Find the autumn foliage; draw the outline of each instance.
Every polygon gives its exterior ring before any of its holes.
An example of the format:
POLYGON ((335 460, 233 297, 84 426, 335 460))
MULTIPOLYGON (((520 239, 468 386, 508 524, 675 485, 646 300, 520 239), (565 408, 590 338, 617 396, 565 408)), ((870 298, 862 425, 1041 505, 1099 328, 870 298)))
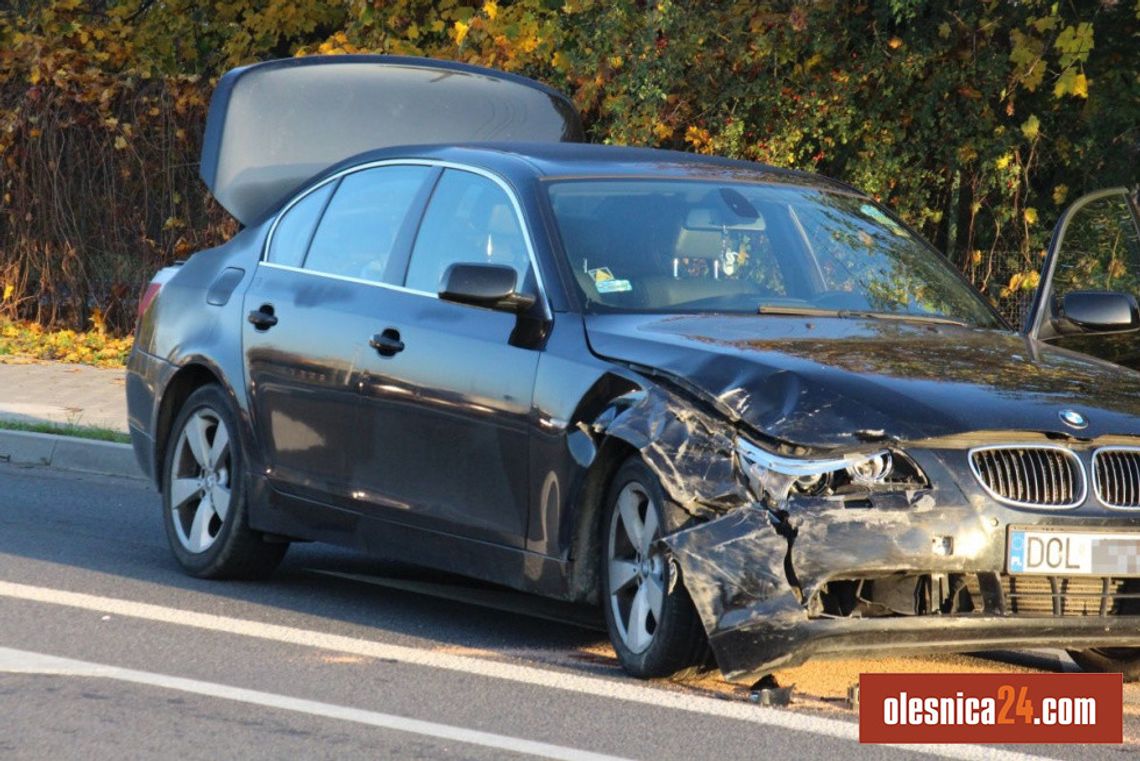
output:
POLYGON ((470 2, 405 0, 93 0, 16 0, 0 11, 0 315, 81 329, 95 320, 115 331, 129 330, 139 289, 154 268, 232 235, 234 224, 208 197, 196 175, 199 143, 212 82, 231 66, 281 56, 365 51, 456 59, 534 76, 573 96, 594 141, 655 146, 727 155, 825 173, 849 181, 895 207, 1010 313, 1032 288, 1050 227, 1065 204, 1087 189, 1137 182, 1140 149, 1140 0, 1085 0, 1073 3, 922 0, 761 2, 531 0, 470 2))

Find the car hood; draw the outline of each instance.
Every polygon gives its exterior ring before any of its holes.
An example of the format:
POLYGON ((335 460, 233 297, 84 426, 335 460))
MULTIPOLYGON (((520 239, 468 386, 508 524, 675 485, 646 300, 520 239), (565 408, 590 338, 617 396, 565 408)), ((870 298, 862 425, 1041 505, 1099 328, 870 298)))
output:
POLYGON ((737 315, 590 315, 585 320, 591 350, 602 357, 660 374, 717 406, 725 414, 768 436, 808 447, 833 448, 881 438, 911 441, 987 431, 1030 431, 1093 438, 1104 435, 1140 435, 1140 374, 1093 358, 1041 344, 1016 333, 936 324, 883 320, 737 315), (1062 422, 1059 413, 1072 408, 1088 418, 1088 427, 1078 431, 1062 422))

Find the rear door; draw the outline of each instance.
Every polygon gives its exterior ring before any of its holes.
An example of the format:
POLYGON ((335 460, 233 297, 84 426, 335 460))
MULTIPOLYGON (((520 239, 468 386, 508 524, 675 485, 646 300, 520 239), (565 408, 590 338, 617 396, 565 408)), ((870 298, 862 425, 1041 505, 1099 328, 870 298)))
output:
POLYGON ((265 256, 245 297, 246 322, 243 339, 251 413, 271 484, 281 492, 350 507, 355 504, 350 475, 358 444, 360 367, 363 358, 376 351, 369 345, 377 324, 396 319, 394 292, 383 285, 398 281, 425 200, 439 169, 420 165, 385 165, 349 172, 305 194, 282 213, 271 232, 265 256))
POLYGON ((1039 340, 1140 370, 1140 331, 1098 332, 1081 330, 1063 320, 1064 297, 1075 292, 1108 291, 1128 294, 1140 301, 1140 218, 1137 213, 1137 193, 1122 187, 1092 193, 1080 198, 1065 211, 1055 228, 1042 271, 1041 283, 1026 322, 1025 331, 1039 340))
POLYGON ((369 324, 372 331, 390 339, 390 347, 361 356, 362 394, 361 437, 351 479, 374 513, 386 519, 503 546, 523 547, 528 519, 528 451, 533 389, 540 351, 514 339, 520 318, 513 314, 445 301, 437 297, 443 272, 454 262, 487 262, 512 266, 518 273, 518 290, 539 296, 535 309, 548 310, 539 286, 521 214, 504 184, 488 175, 452 168, 444 171, 433 192, 418 233, 401 290, 391 296, 399 308, 369 324))

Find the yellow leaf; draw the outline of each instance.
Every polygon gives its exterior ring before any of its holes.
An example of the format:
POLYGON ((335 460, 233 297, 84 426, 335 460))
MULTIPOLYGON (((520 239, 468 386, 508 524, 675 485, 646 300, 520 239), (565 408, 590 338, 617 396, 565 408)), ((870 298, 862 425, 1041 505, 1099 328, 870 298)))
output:
POLYGON ((1064 184, 1060 184, 1055 186, 1052 193, 1052 199, 1056 205, 1061 205, 1065 200, 1068 194, 1068 187, 1064 184))
POLYGON ((1002 170, 1006 169, 1009 165, 1012 159, 1011 155, 1007 153, 998 158, 995 162, 996 169, 1002 170))
POLYGON ((483 11, 490 20, 494 20, 497 16, 499 9, 497 3, 492 0, 488 0, 484 4, 483 11))
POLYGON ((1029 207, 1024 210, 1024 217, 1027 224, 1031 225, 1036 224, 1038 220, 1038 216, 1036 208, 1029 207))
POLYGON ((887 45, 892 49, 897 49, 903 46, 904 43, 902 39, 896 36, 889 39, 887 45))
POLYGON ((981 250, 975 249, 971 255, 971 262, 974 266, 981 264, 983 258, 983 254, 981 250))
POLYGON ((1040 123, 1038 118, 1034 115, 1030 115, 1028 119, 1021 125, 1021 130, 1027 139, 1034 140, 1039 134, 1040 123))
POLYGON ((461 21, 456 21, 454 25, 455 33, 455 40, 456 44, 461 44, 467 35, 469 30, 469 25, 461 21))
POLYGON ((2 300, 1 298, 0 301, 7 302, 11 297, 14 291, 14 285, 10 284, 6 284, 4 288, 2 300))
POLYGON ((1088 98, 1088 84, 1086 76, 1082 73, 1077 75, 1074 79, 1071 90, 1073 95, 1084 98, 1088 98))
POLYGON ((126 139, 121 135, 116 137, 114 142, 114 146, 116 150, 122 150, 126 149, 128 145, 126 139))

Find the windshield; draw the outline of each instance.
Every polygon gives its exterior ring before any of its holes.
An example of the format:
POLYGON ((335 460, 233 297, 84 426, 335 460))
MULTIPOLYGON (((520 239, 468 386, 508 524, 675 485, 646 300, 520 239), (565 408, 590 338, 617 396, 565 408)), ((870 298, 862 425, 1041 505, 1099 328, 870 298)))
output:
POLYGON ((974 326, 1000 327, 999 321, 975 291, 965 284, 937 252, 915 237, 879 207, 864 198, 810 188, 774 185, 677 180, 575 180, 551 182, 549 194, 566 255, 589 311, 700 312, 882 316, 907 319, 942 319, 974 326))

